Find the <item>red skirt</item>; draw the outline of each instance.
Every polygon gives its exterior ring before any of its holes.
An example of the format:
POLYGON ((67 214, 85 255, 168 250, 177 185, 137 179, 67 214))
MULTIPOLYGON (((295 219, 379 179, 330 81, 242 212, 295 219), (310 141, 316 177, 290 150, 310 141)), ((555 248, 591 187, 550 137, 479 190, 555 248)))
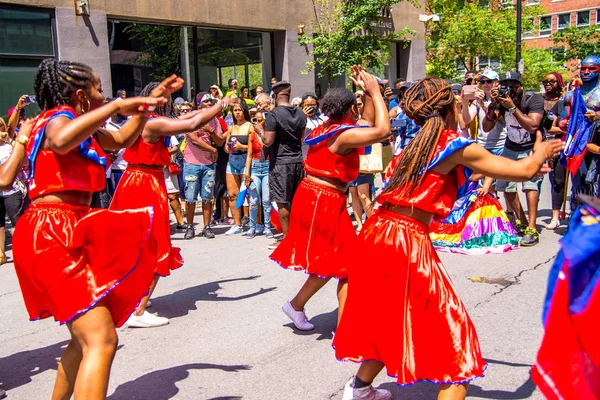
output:
POLYGON ((87 206, 73 206, 62 203, 33 203, 19 220, 15 230, 13 245, 15 267, 26 306, 31 320, 43 319, 52 316, 62 324, 70 321, 93 307, 104 298, 117 327, 123 325, 148 290, 154 276, 153 260, 143 256, 142 249, 151 230, 153 213, 151 208, 147 208, 120 212, 101 210, 90 211, 87 206))
POLYGON ((163 169, 158 169, 134 167, 128 166, 121 179, 114 195, 109 210, 125 210, 151 206, 154 210, 154 222, 145 250, 154 253, 156 274, 164 277, 170 275, 170 271, 182 266, 183 262, 179 248, 171 246, 170 231, 169 202, 166 190, 163 169))
POLYGON ((356 240, 356 233, 346 209, 346 198, 344 193, 303 179, 294 196, 291 210, 289 232, 270 257, 284 268, 293 270, 302 271, 322 277, 347 278, 347 263, 342 259, 350 252, 354 252, 353 248, 356 240))
POLYGON ((405 385, 425 380, 441 383, 464 383, 483 375, 486 364, 482 357, 476 332, 467 312, 431 243, 427 226, 413 219, 379 208, 375 214, 367 220, 357 241, 357 248, 349 272, 348 295, 343 314, 333 342, 337 359, 344 361, 362 362, 375 359, 385 365, 389 376, 397 377, 397 384, 405 385))

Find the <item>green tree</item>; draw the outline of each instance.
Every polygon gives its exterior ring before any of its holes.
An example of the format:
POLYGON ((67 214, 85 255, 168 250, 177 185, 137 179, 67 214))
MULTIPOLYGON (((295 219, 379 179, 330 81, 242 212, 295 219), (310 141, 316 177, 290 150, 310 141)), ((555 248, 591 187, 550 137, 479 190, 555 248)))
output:
POLYGON ((129 33, 131 40, 141 40, 144 44, 144 50, 129 61, 135 63, 151 66, 152 70, 149 76, 154 80, 159 81, 172 74, 181 75, 180 53, 181 49, 181 28, 155 25, 133 24, 126 27, 124 32, 129 33))
POLYGON ((539 91, 541 86, 541 82, 546 75, 551 72, 556 72, 560 73, 564 76, 567 72, 562 61, 553 61, 550 50, 541 48, 532 48, 526 50, 523 54, 525 69, 522 77, 524 88, 527 90, 539 91))
MULTIPOLYGON (((490 2, 457 0, 427 0, 427 11, 432 14, 437 14, 440 18, 439 22, 427 22, 427 66, 427 74, 443 78, 457 78, 457 66, 465 69, 476 70, 478 65, 478 57, 483 56, 500 59, 504 69, 514 69, 514 63, 510 64, 508 60, 514 60, 516 49, 516 17, 515 10, 511 7, 502 7, 500 0, 494 0, 490 2)), ((523 32, 534 31, 532 18, 541 14, 544 10, 539 6, 523 7, 523 32)))
MULTIPOLYGON (((358 1, 344 0, 312 0, 315 17, 311 24, 312 32, 299 38, 299 43, 307 46, 312 44, 312 49, 309 53, 314 60, 306 63, 309 71, 314 69, 316 64, 319 63, 319 77, 326 76, 331 79, 342 75, 347 72, 352 65, 359 64, 372 69, 381 68, 389 57, 391 43, 404 39, 410 34, 414 34, 412 30, 405 28, 391 32, 381 30, 382 11, 404 0, 362 0, 358 1)), ((415 4, 414 0, 405 0, 415 4)))
POLYGON ((565 45, 565 59, 569 60, 574 59, 582 60, 589 55, 600 55, 600 28, 596 25, 589 25, 591 26, 581 28, 575 27, 566 28, 553 34, 552 38, 555 44, 565 45))

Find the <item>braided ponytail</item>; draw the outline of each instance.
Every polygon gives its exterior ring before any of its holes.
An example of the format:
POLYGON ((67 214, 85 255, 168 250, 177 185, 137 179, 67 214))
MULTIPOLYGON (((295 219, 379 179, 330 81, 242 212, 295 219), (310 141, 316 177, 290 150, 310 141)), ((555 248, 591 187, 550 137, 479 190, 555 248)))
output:
POLYGON ((398 165, 392 174, 389 182, 382 194, 401 188, 403 195, 409 195, 421 184, 425 175, 421 172, 426 170, 433 158, 438 141, 445 126, 445 120, 448 114, 453 111, 455 99, 450 86, 440 79, 434 78, 425 78, 408 89, 402 101, 401 106, 406 115, 422 127, 420 131, 403 152, 398 165))
POLYGON ((34 79, 34 89, 39 107, 44 111, 62 105, 67 105, 71 104, 71 97, 78 89, 89 90, 93 83, 94 77, 94 72, 89 66, 80 63, 67 61, 60 61, 53 59, 46 59, 41 62, 34 79))

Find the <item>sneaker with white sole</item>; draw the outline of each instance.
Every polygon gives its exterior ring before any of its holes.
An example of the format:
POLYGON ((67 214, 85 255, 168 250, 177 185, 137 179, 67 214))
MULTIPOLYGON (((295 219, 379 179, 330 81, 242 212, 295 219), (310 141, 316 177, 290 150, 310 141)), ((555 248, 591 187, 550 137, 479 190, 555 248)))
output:
POLYGON ((304 311, 296 311, 291 305, 290 301, 287 301, 282 308, 283 312, 292 320, 297 329, 305 331, 314 330, 314 325, 309 322, 307 317, 304 311))
POLYGON ((163 326, 169 324, 169 319, 162 317, 157 316, 146 311, 141 315, 137 316, 133 314, 129 317, 126 323, 129 327, 142 328, 146 328, 163 326))
POLYGON ((264 232, 265 238, 269 239, 273 239, 274 238, 274 234, 272 232, 270 228, 268 228, 264 230, 264 232))
POLYGON ((225 231, 225 235, 230 235, 241 234, 243 231, 243 227, 234 224, 226 233, 225 231))
POLYGON ((358 389, 354 389, 354 378, 352 378, 345 386, 344 392, 342 400, 391 400, 392 396, 390 391, 383 389, 376 389, 371 385, 358 389))
POLYGON ((255 228, 256 234, 257 235, 261 235, 263 234, 265 229, 263 225, 259 224, 256 224, 256 230, 255 228))
POLYGON ((249 239, 253 239, 257 234, 256 230, 252 228, 250 228, 245 234, 246 238, 249 239))

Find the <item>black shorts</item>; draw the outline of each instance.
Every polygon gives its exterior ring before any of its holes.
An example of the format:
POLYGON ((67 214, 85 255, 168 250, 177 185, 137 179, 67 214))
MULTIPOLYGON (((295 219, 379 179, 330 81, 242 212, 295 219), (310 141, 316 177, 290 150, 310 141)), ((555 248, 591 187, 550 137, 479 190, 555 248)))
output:
POLYGON ((295 193, 300 183, 304 177, 304 172, 303 163, 293 163, 291 164, 276 164, 270 172, 269 175, 269 189, 270 201, 278 203, 291 203, 295 193))
POLYGON ((224 160, 218 160, 216 164, 215 173, 214 194, 214 198, 218 200, 225 195, 227 190, 226 181, 226 171, 228 162, 228 158, 224 160))
POLYGON ((7 214, 14 228, 19 218, 22 214, 24 210, 24 197, 23 193, 19 191, 5 197, 0 197, 0 227, 5 227, 6 218, 7 214))

